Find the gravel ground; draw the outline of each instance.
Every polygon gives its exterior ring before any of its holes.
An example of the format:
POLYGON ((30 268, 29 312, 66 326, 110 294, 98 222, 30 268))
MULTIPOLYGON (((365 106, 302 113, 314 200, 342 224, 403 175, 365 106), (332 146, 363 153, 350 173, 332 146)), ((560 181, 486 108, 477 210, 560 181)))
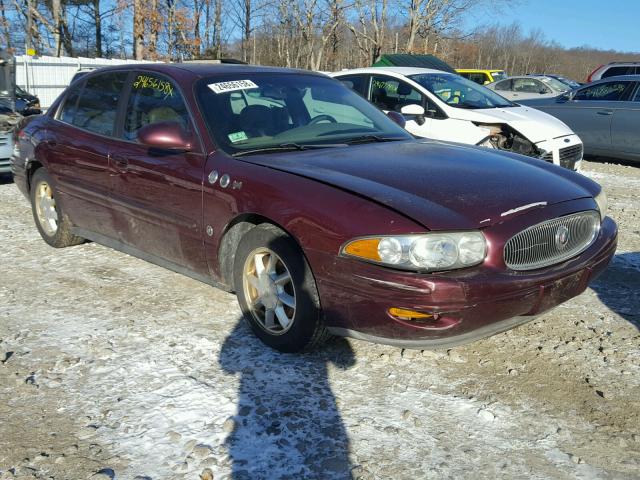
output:
POLYGON ((298 356, 278 354, 262 346, 243 325, 234 296, 94 243, 55 251, 38 237, 27 202, 10 182, 0 187, 0 478, 84 479, 199 479, 319 478, 404 479, 429 478, 640 478, 640 217, 640 167, 587 162, 584 173, 603 184, 609 196, 610 214, 620 225, 619 251, 610 267, 591 289, 536 321, 489 339, 446 351, 413 351, 338 339, 321 352, 298 356))

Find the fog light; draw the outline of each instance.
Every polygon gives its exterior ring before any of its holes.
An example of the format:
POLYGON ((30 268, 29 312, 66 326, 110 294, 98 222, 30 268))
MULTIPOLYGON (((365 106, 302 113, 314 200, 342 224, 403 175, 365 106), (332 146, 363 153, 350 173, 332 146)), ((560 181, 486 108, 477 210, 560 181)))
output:
POLYGON ((392 316, 399 319, 404 320, 417 320, 431 318, 435 317, 431 314, 405 309, 393 307, 388 309, 388 313, 392 316))

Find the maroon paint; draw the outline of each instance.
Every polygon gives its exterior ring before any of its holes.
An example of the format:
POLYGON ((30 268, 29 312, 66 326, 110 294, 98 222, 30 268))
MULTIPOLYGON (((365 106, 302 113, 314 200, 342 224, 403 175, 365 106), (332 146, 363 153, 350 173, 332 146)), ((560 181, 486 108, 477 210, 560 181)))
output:
POLYGON ((159 122, 142 127, 138 132, 138 139, 141 144, 160 149, 183 151, 190 151, 194 145, 194 140, 182 127, 178 122, 166 121, 164 122, 159 122))
POLYGON ((148 145, 110 139, 79 130, 53 119, 59 99, 45 115, 29 121, 21 130, 21 158, 15 160, 14 175, 19 188, 28 195, 27 162, 35 159, 50 171, 64 208, 76 225, 107 236, 224 283, 218 257, 222 236, 237 219, 259 216, 282 227, 300 244, 316 279, 327 324, 390 339, 432 339, 461 334, 513 316, 538 314, 582 292, 606 266, 615 251, 617 235, 616 223, 606 218, 595 244, 578 256, 560 264, 530 272, 512 272, 505 267, 501 254, 505 241, 528 226, 561 215, 596 208, 593 198, 599 186, 578 174, 531 159, 467 147, 411 142, 355 146, 346 148, 233 158, 216 149, 193 97, 193 83, 203 75, 224 74, 254 67, 152 65, 134 68, 169 75, 181 86, 182 94, 193 116, 197 138, 190 139, 171 125, 143 129, 142 137, 148 145), (339 248, 348 240, 362 235, 415 233, 432 230, 482 228, 488 242, 488 255, 482 266, 439 274, 403 272, 339 256, 339 248), (440 318, 419 325, 393 320, 386 312, 391 306, 436 312, 440 318), (234 182, 226 189, 205 181, 212 170, 229 175, 234 182), (544 200, 549 204, 510 215, 502 215, 515 207, 544 200), (147 145, 164 146, 175 150, 159 154, 147 145), (204 234, 207 224, 213 228, 213 236, 204 234))

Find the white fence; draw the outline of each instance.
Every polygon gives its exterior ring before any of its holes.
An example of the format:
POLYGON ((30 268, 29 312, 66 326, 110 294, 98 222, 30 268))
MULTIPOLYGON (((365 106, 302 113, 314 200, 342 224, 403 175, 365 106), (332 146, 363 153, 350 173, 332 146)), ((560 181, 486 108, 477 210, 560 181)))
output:
POLYGON ((48 108, 58 96, 69 84, 74 74, 82 68, 94 68, 113 65, 139 63, 151 63, 146 61, 124 60, 118 59, 55 57, 43 56, 35 58, 26 55, 16 56, 16 83, 27 91, 39 97, 42 109, 48 108))

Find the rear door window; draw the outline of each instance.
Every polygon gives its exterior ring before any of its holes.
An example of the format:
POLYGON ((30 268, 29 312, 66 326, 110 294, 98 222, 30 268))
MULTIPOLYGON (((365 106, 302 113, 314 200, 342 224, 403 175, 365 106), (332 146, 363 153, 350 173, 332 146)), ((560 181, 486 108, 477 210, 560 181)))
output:
POLYGON ((506 91, 511 90, 511 85, 512 81, 510 80, 499 81, 495 86, 495 90, 502 91, 506 91))
POLYGON ((127 76, 126 72, 111 72, 88 78, 81 94, 71 124, 91 132, 111 137, 114 133, 119 101, 127 76))
POLYGON ((368 93, 368 75, 350 75, 348 76, 340 77, 339 79, 344 85, 360 94, 362 96, 366 98, 368 93))
POLYGON ((489 80, 486 74, 485 73, 481 73, 477 72, 479 73, 469 73, 463 76, 468 79, 480 85, 484 85, 485 82, 489 80))
POLYGON ((69 124, 73 124, 73 121, 77 107, 78 100, 80 96, 82 85, 71 87, 67 94, 61 107, 58 112, 57 118, 61 121, 69 124))
POLYGON ((141 72, 134 76, 131 86, 131 91, 125 115, 123 137, 128 140, 136 140, 140 129, 145 126, 156 123, 169 121, 178 123, 185 131, 191 131, 191 124, 188 111, 183 98, 175 83, 167 77, 152 72, 141 72))

